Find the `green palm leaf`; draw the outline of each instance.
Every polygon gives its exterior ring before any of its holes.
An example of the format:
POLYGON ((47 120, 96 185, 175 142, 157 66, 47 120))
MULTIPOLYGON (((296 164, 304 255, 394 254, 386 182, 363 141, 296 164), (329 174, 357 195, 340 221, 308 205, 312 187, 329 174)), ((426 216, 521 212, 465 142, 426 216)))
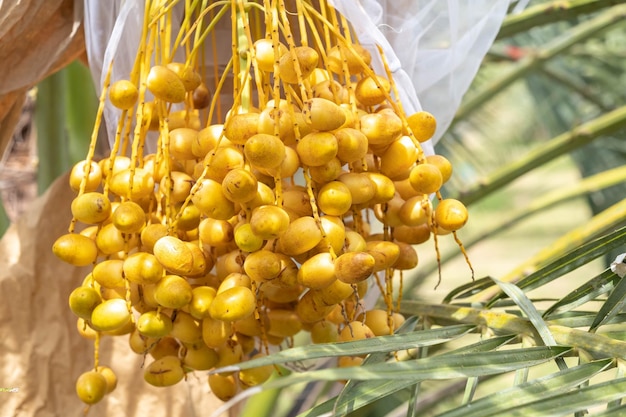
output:
POLYGON ((267 365, 273 365, 306 360, 343 356, 353 356, 367 354, 375 352, 392 352, 400 350, 440 344, 471 331, 475 327, 468 325, 459 325, 430 330, 424 330, 403 334, 399 334, 349 342, 311 345, 289 349, 271 355, 216 369, 212 373, 230 372, 267 365))
POLYGON ((590 328, 590 331, 596 331, 597 328, 609 321, 622 311, 626 303, 626 280, 620 279, 608 298, 603 304, 590 328))
POLYGON ((610 291, 614 286, 618 278, 609 268, 599 275, 591 279, 562 298, 547 309, 544 313, 544 317, 552 318, 555 313, 570 311, 589 302, 610 291))
MULTIPOLYGON (((342 415, 346 413, 351 409, 355 410, 365 406, 399 391, 415 385, 415 381, 397 380, 354 381, 349 381, 338 397, 327 401, 299 415, 298 417, 314 417, 322 415, 332 411, 337 415, 342 415)), ((471 353, 486 352, 494 350, 513 340, 516 336, 500 336, 491 338, 466 346, 445 354, 460 353, 471 353)))
MULTIPOLYGON (((263 385, 261 389, 265 390, 286 387, 308 382, 322 380, 333 381, 345 379, 368 380, 405 380, 413 383, 429 379, 443 380, 445 379, 475 377, 490 375, 531 367, 559 357, 571 350, 565 347, 534 347, 530 348, 501 351, 461 353, 430 357, 411 361, 380 363, 356 367, 323 369, 294 374, 270 381, 263 385)), ((247 395, 244 391, 240 396, 237 400, 247 395)))
POLYGON ((555 416, 565 416, 577 412, 581 412, 591 407, 605 404, 612 401, 624 398, 626 395, 626 379, 623 378, 582 388, 573 393, 561 394, 553 397, 543 398, 528 404, 511 409, 502 411, 499 416, 507 417, 536 416, 540 417, 555 416))
POLYGON ((539 398, 552 397, 564 393, 570 392, 582 383, 608 368, 613 361, 606 359, 581 365, 553 374, 545 376, 483 398, 439 415, 438 417, 477 417, 498 416, 515 407, 534 402, 539 398))

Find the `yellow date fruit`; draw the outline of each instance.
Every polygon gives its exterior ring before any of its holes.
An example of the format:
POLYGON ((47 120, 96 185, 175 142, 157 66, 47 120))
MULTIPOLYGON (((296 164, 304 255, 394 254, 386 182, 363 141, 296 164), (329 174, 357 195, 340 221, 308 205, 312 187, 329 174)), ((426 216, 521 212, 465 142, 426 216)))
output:
POLYGON ((253 293, 249 288, 240 286, 231 288, 216 295, 210 307, 209 311, 212 318, 223 321, 233 321, 240 320, 251 315, 254 311, 256 307, 256 298, 253 293))
POLYGON ((435 210, 435 221, 438 226, 448 231, 456 231, 463 227, 468 222, 468 213, 467 209, 463 203, 454 199, 445 199, 440 201, 435 210))
POLYGON ((96 259, 98 254, 98 249, 95 242, 88 237, 78 234, 72 233, 60 236, 53 245, 52 251, 61 260, 75 266, 86 266, 93 263, 96 259))
POLYGON ((127 325, 131 319, 131 314, 125 299, 115 298, 104 301, 97 305, 94 309, 91 316, 91 324, 94 329, 100 331, 115 331, 127 325))
POLYGON ((137 101, 138 97, 138 90, 135 84, 134 84, 128 80, 123 79, 115 82, 110 86, 109 93, 109 98, 112 104, 116 107, 123 110, 127 110, 133 107, 137 101))
POLYGON ((280 58, 278 66, 279 71, 278 75, 282 81, 291 84, 295 84, 299 82, 298 73, 299 72, 302 79, 308 77, 317 66, 319 59, 319 54, 313 48, 306 46, 295 47, 295 51, 286 51, 280 58))
POLYGON ((153 248, 154 255, 161 265, 170 273, 185 275, 192 272, 194 265, 194 261, 192 251, 183 241, 176 237, 172 236, 164 236, 157 240, 153 248))
POLYGON ((104 194, 96 192, 87 192, 77 197, 72 201, 71 206, 72 215, 79 221, 86 224, 98 224, 108 219, 111 214, 111 202, 104 194))
POLYGON ((163 307, 176 309, 184 307, 192 300, 192 286, 183 278, 176 275, 165 275, 156 285, 154 295, 156 302, 163 307))
POLYGON ((172 70, 164 66, 156 65, 151 68, 146 79, 146 85, 149 91, 157 98, 166 102, 177 103, 184 101, 186 94, 185 85, 179 76, 172 70))
POLYGON ((107 381, 104 375, 94 370, 88 371, 80 375, 76 382, 76 393, 80 400, 87 404, 91 405, 97 403, 104 397, 107 392, 107 381))
POLYGON ((176 356, 165 356, 154 361, 147 366, 144 372, 144 377, 145 381, 154 386, 160 387, 171 386, 181 381, 184 377, 184 371, 180 359, 176 356))
POLYGON ((337 279, 345 283, 354 284, 366 280, 374 271, 376 260, 370 253, 358 251, 360 252, 348 252, 341 255, 335 260, 335 271, 337 279))

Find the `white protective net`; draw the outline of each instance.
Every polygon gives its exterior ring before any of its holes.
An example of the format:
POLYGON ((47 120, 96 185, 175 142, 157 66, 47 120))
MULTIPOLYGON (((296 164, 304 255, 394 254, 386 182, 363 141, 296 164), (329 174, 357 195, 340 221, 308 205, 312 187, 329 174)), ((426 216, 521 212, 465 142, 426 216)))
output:
MULTIPOLYGON (((382 47, 399 88, 402 102, 407 114, 422 109, 431 112, 439 123, 433 139, 423 145, 427 154, 433 153, 433 146, 448 128, 485 55, 491 46, 509 7, 514 7, 513 12, 521 11, 529 0, 474 0, 470 2, 458 0, 330 0, 335 8, 347 17, 362 44, 374 52, 377 44, 382 47)), ((111 81, 127 77, 133 65, 139 40, 144 7, 144 0, 116 0, 109 2, 85 0, 85 28, 88 57, 96 85, 100 89, 110 62, 115 57, 111 81)), ((113 140, 118 113, 109 107, 105 112, 109 141, 113 140)), ((381 63, 374 63, 375 69, 381 71, 381 63)))
MULTIPOLYGON (((408 114, 421 108, 433 114, 439 123, 432 141, 434 145, 448 128, 485 55, 491 46, 510 5, 510 0, 474 0, 470 2, 455 0, 332 0, 336 8, 349 19, 360 41, 372 48, 377 44, 382 46, 393 71, 395 80, 399 86, 403 104, 408 114)), ((522 9, 527 2, 518 2, 514 12, 522 9)))

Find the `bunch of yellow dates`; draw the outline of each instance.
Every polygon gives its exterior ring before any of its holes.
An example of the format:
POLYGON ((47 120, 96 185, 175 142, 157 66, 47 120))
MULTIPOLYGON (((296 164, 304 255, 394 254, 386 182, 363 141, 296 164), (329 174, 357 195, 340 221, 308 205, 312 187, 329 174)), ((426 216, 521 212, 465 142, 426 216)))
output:
MULTIPOLYGON (((432 138, 437 123, 428 112, 405 114, 383 52, 369 51, 355 39, 347 20, 323 1, 284 0, 196 2, 175 19, 176 2, 147 0, 142 38, 133 69, 126 79, 104 82, 95 133, 107 102, 114 106, 120 117, 109 157, 94 161, 95 135, 88 156, 71 170, 70 186, 78 193, 71 205, 73 218, 68 233, 58 238, 52 250, 60 259, 76 266, 93 266, 92 271, 70 295, 69 306, 78 317, 78 332, 97 341, 102 335, 127 335, 132 351, 150 358, 143 370, 146 382, 163 387, 181 382, 188 372, 224 366, 269 353, 271 346, 290 346, 295 335, 306 330, 314 343, 338 342, 389 334, 404 321, 392 296, 402 271, 415 268, 418 260, 414 245, 459 229, 467 222, 467 210, 458 200, 442 199, 439 190, 452 174, 451 164, 443 156, 425 156, 419 144, 432 138), (206 77, 219 69, 205 64, 208 47, 216 45, 215 27, 218 22, 231 26, 232 48, 225 67, 209 86, 206 77), (377 287, 388 308, 370 309, 361 301, 367 291, 377 287), (232 83, 232 103, 222 117, 223 97, 228 83, 232 83), (377 52, 386 73, 374 73, 371 63, 373 52, 377 52), (176 63, 173 57, 183 50, 186 61, 176 63)), ((209 384, 217 397, 228 400, 240 389, 264 382, 273 371, 272 366, 209 376, 209 384)), ((95 404, 116 386, 113 370, 99 364, 95 354, 94 368, 78 377, 77 394, 87 404, 95 404)), ((360 358, 341 358, 340 366, 359 364, 360 358)))

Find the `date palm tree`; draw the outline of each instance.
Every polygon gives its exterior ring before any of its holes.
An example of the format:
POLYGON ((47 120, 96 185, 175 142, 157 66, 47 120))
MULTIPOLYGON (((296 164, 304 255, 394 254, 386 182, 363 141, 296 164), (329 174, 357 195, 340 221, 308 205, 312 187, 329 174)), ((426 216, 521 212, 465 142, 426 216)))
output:
MULTIPOLYGON (((505 232, 526 227, 528 220, 537 219, 541 227, 528 229, 527 240, 533 248, 526 258, 513 246, 506 256, 517 266, 506 273, 472 278, 468 268, 454 261, 461 253, 456 244, 442 246, 440 259, 423 259, 415 272, 405 273, 401 312, 410 318, 394 334, 354 342, 299 346, 212 372, 223 372, 274 364, 278 376, 234 399, 246 399, 241 416, 446 416, 544 416, 577 415, 617 416, 626 413, 622 400, 626 393, 626 342, 624 306, 626 299, 626 284, 621 259, 611 267, 610 262, 622 251, 626 237, 625 167, 626 81, 626 6, 624 1, 588 0, 535 1, 522 13, 509 15, 448 131, 437 145, 436 151, 447 156, 457 168, 445 192, 469 206, 472 227, 459 234, 474 266, 496 261, 473 250, 481 245, 505 246, 507 239, 505 232), (562 236, 535 236, 553 228, 555 219, 545 214, 575 200, 589 208, 590 217, 564 224, 562 236), (361 367, 334 368, 332 358, 367 354, 361 367), (558 181, 558 176, 574 166, 579 174, 574 180, 558 181), (438 290, 431 289, 442 271, 444 283, 438 290), (601 267, 590 273, 585 267, 593 262, 601 267), (530 187, 519 187, 522 181, 530 181, 530 187)), ((70 108, 64 116, 39 114, 39 125, 51 132, 61 116, 83 121, 82 108, 70 108)), ((87 136, 78 126, 68 140, 74 146, 87 136)), ((62 77, 42 85, 40 100, 45 100, 48 89, 63 81, 62 77)), ((56 147, 64 153, 53 161, 70 161, 68 147, 56 147)), ((43 144, 39 147, 50 155, 50 147, 43 144)))

